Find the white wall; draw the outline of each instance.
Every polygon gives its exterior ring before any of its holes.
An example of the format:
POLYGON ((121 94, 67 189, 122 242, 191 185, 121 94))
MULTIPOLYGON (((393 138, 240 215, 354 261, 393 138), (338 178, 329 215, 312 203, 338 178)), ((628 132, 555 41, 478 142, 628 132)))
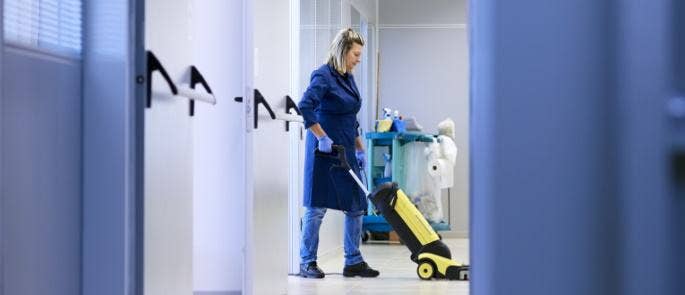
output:
MULTIPOLYGON (((466 0, 453 1, 441 0, 420 1, 416 0, 379 0, 379 9, 380 91, 379 108, 387 107, 398 109, 406 116, 414 116, 424 128, 424 132, 437 133, 437 123, 448 117, 454 119, 456 126, 456 141, 459 151, 456 165, 454 187, 449 190, 452 231, 443 235, 464 237, 468 235, 469 157, 469 136, 468 43, 466 27, 466 0)), ((443 190, 444 207, 447 206, 448 190, 443 190)))
POLYGON ((376 1, 370 0, 342 0, 349 5, 354 6, 359 12, 362 15, 371 23, 377 23, 376 18, 377 12, 376 1))
MULTIPOLYGON (((242 261, 243 237, 245 233, 245 180, 242 164, 244 153, 243 105, 234 101, 234 97, 242 96, 243 88, 242 61, 243 47, 239 46, 242 41, 243 26, 242 1, 236 0, 229 1, 221 0, 196 0, 191 2, 190 15, 193 41, 190 45, 193 49, 193 63, 206 79, 217 100, 216 106, 196 101, 193 131, 193 160, 194 181, 193 190, 193 275, 194 279, 193 286, 195 292, 239 292, 242 287, 242 261)), ((199 83, 195 88, 201 92, 206 91, 199 83)))
POLYGON ((427 24, 466 24, 468 20, 467 17, 467 0, 428 0, 424 1, 414 0, 379 0, 379 5, 378 9, 379 17, 379 23, 383 25, 427 24))

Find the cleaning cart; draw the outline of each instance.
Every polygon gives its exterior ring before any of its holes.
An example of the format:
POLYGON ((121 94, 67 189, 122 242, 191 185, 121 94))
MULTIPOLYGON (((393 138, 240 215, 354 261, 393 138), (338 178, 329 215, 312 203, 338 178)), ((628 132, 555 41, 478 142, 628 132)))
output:
MULTIPOLYGON (((399 187, 406 190, 407 181, 406 176, 408 172, 408 164, 407 157, 409 144, 416 143, 432 143, 435 139, 435 135, 418 132, 366 132, 368 161, 365 173, 367 189, 371 192, 384 183, 397 183, 399 187)), ((362 240, 365 242, 377 236, 386 236, 393 229, 386 219, 378 213, 372 202, 370 201, 367 215, 363 217, 363 233, 362 240)), ((444 222, 428 222, 435 232, 451 230, 449 224, 444 222)))

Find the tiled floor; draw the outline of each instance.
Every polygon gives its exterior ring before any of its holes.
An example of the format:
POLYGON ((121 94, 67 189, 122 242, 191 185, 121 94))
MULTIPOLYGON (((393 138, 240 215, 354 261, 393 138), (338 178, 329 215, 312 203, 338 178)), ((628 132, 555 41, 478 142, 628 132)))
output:
MULTIPOLYGON (((437 294, 448 294, 452 295, 459 294, 467 295, 469 291, 469 282, 440 280, 424 281, 418 278, 416 271, 416 264, 409 259, 411 253, 404 245, 396 244, 374 244, 363 244, 361 250, 368 264, 382 273, 376 278, 346 278, 342 276, 343 260, 341 253, 335 257, 319 261, 319 265, 326 274, 325 279, 306 279, 295 276, 289 276, 288 295, 321 294, 331 295, 344 294, 410 294, 414 295, 437 294)), ((445 239, 444 242, 450 247, 454 261, 468 263, 468 239, 445 239)))

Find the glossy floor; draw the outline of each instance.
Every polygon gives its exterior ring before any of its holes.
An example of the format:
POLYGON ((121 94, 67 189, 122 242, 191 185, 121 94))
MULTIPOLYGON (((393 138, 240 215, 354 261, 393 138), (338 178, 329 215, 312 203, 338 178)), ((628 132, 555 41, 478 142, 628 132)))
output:
MULTIPOLYGON (((325 279, 307 279, 295 276, 289 276, 288 294, 293 295, 328 294, 410 294, 414 295, 439 294, 460 294, 467 295, 469 291, 469 282, 440 280, 424 281, 419 279, 416 273, 416 264, 409 259, 411 253, 404 245, 396 244, 378 244, 374 243, 362 245, 362 252, 368 264, 382 273, 376 278, 346 278, 342 276, 343 261, 342 253, 330 258, 321 260, 318 264, 326 274, 325 279)), ((455 261, 468 263, 468 239, 445 239, 444 242, 449 246, 455 261)))

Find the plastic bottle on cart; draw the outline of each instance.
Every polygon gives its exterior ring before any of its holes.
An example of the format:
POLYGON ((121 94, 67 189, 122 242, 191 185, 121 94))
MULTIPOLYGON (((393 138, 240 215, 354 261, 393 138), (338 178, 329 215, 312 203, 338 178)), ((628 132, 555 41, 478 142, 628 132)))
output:
POLYGON ((384 115, 384 119, 390 119, 391 121, 392 117, 392 110, 389 108, 383 108, 384 115))
POLYGON ((384 168, 384 172, 383 177, 387 178, 392 177, 391 155, 387 153, 385 153, 384 156, 385 164, 384 168))

